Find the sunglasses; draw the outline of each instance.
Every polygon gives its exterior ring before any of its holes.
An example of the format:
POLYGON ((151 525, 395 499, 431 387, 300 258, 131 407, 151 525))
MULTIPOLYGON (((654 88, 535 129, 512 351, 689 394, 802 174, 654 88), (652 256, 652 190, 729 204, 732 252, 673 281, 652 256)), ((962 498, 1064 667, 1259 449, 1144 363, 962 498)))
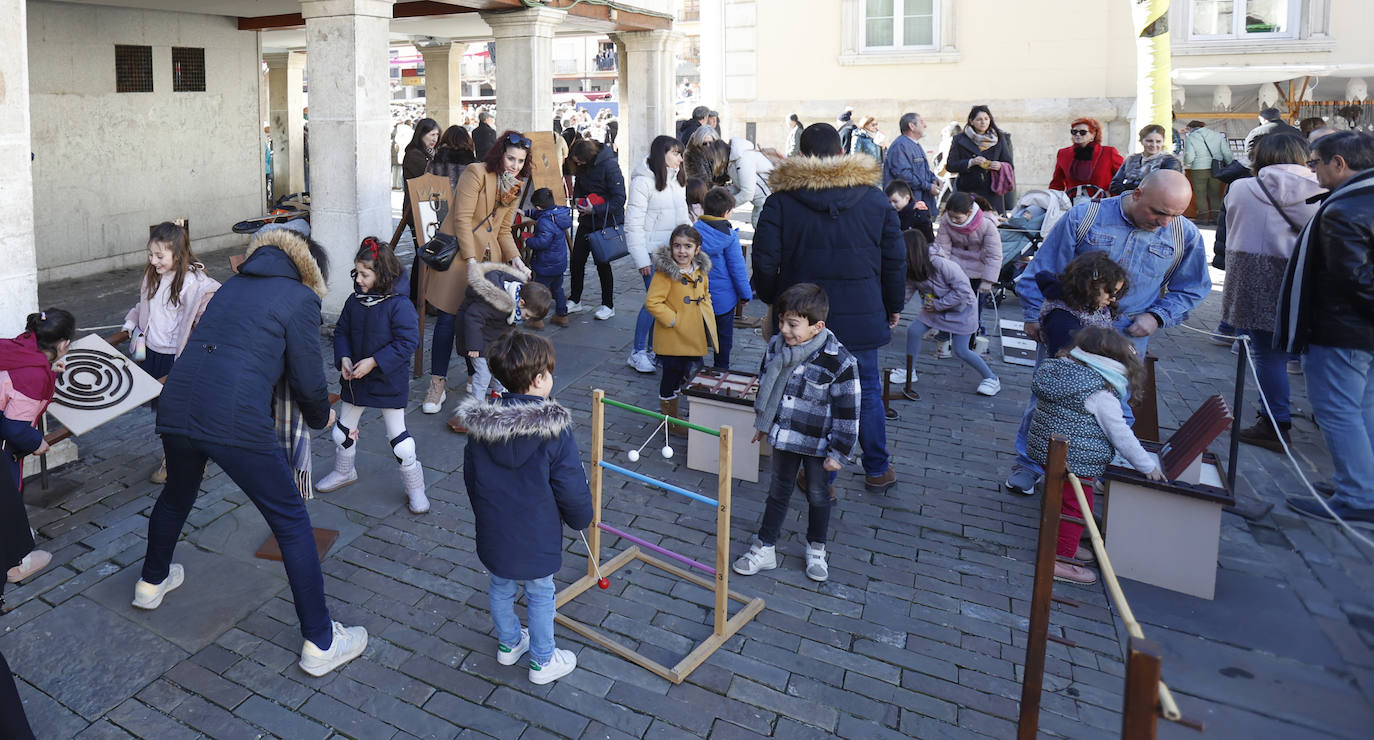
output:
POLYGON ((1074 129, 1070 133, 1075 136, 1084 136, 1090 134, 1090 130, 1074 129))
POLYGON ((510 134, 507 138, 508 145, 515 146, 527 149, 532 148, 532 141, 528 138, 519 134, 510 134))

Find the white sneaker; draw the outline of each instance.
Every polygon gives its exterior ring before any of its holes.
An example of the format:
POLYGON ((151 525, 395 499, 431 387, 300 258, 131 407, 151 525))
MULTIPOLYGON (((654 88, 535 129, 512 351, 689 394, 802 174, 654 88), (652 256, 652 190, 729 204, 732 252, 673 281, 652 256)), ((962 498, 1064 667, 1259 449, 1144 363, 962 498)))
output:
POLYGON ((184 570, 182 565, 174 563, 170 567, 168 575, 161 584, 150 584, 140 579, 135 586, 135 592, 132 604, 136 608, 148 610, 153 610, 159 607, 165 595, 180 586, 184 580, 184 570))
POLYGON ((628 365, 640 373, 653 373, 655 370, 654 364, 647 350, 633 351, 627 360, 628 365))
POLYGON ((529 680, 536 685, 542 685, 547 684, 572 672, 576 666, 576 655, 570 651, 562 649, 555 649, 554 653, 548 662, 542 666, 532 659, 529 662, 529 680))
POLYGON ((944 340, 937 345, 936 355, 937 359, 945 359, 953 356, 951 340, 944 340))
POLYGON ((569 301, 567 304, 567 312, 569 315, 582 312, 584 308, 579 302, 569 301))
POLYGON ((363 626, 345 627, 337 621, 332 621, 333 639, 329 650, 322 650, 309 640, 304 641, 299 664, 302 670, 313 676, 322 676, 352 660, 363 653, 368 643, 368 634, 363 626))
POLYGON ((814 581, 823 582, 828 579, 828 569, 824 544, 808 543, 806 551, 806 576, 814 581))
MULTIPOLYGON (((894 384, 906 384, 907 370, 900 368, 895 368, 890 371, 889 378, 890 382, 894 384)), ((911 383, 915 384, 918 379, 918 374, 913 371, 911 374, 911 383)))
POLYGON ((498 642, 497 659, 499 664, 508 666, 516 664, 523 655, 527 652, 530 642, 528 630, 522 628, 520 633, 521 637, 520 642, 514 645, 508 645, 504 643, 498 642))
POLYGON ((594 318, 598 320, 607 320, 611 318, 615 315, 614 309, 605 305, 601 305, 594 314, 594 318))
POLYGON ((777 567, 777 560, 774 546, 763 545, 760 541, 755 540, 748 551, 738 558, 733 565, 733 570, 737 573, 743 575, 752 575, 764 570, 770 570, 777 567))
POLYGON ((427 414, 434 414, 439 412, 446 400, 446 381, 441 379, 436 383, 436 376, 431 376, 431 383, 427 391, 425 399, 421 407, 422 413, 427 414))
POLYGON ((986 378, 981 381, 976 390, 978 394, 986 396, 995 396, 1000 392, 1001 388, 1000 379, 995 377, 991 378, 986 378))

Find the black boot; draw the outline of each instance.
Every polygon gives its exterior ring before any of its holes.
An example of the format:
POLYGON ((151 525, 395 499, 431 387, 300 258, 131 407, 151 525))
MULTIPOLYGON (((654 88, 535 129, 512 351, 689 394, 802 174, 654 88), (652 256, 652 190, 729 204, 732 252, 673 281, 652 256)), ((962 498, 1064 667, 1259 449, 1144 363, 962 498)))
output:
POLYGON ((1291 422, 1278 422, 1278 427, 1276 431, 1268 416, 1261 414, 1253 426, 1242 429, 1239 434, 1239 440, 1244 443, 1262 447, 1282 454, 1283 448, 1280 438, 1291 446, 1291 422))

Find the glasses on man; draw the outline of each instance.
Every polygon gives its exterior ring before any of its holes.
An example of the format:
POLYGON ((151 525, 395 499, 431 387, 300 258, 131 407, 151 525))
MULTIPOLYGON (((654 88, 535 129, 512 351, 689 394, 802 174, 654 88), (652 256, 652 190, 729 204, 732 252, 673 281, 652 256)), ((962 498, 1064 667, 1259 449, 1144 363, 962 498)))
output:
POLYGON ((1083 129, 1073 129, 1070 133, 1074 136, 1084 136, 1089 135, 1090 131, 1083 129))

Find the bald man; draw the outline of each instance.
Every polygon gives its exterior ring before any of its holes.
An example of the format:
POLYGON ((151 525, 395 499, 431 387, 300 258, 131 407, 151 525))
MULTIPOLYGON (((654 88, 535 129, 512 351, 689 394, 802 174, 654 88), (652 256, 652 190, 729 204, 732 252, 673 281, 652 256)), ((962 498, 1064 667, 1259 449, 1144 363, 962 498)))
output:
MULTIPOLYGON (((1034 276, 1044 271, 1058 276, 1072 259, 1087 251, 1104 251, 1126 269, 1129 291, 1119 299, 1121 313, 1115 327, 1133 339, 1142 358, 1150 337, 1160 328, 1180 324, 1212 289, 1202 236, 1196 227, 1182 215, 1192 199, 1191 184, 1184 174, 1169 169, 1151 172, 1134 191, 1100 201, 1095 217, 1080 240, 1079 233, 1091 209, 1088 202, 1073 207, 1056 223, 1029 266, 1017 280, 1016 291, 1022 303, 1026 334, 1040 340, 1040 311, 1044 300, 1034 276), (1183 253, 1176 254, 1179 243, 1183 253)), ((1034 403, 1033 396, 1016 437, 1017 463, 1005 484, 1009 490, 1030 496, 1043 468, 1026 456, 1025 440, 1034 403)))

